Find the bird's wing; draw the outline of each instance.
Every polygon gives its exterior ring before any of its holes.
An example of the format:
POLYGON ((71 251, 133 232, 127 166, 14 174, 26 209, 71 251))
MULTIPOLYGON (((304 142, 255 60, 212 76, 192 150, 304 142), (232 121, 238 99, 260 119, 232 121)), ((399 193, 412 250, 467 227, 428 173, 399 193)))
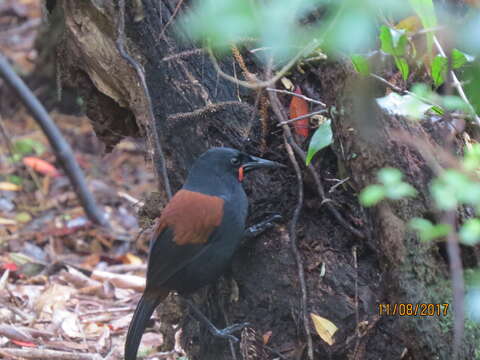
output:
POLYGON ((147 274, 147 287, 150 282, 152 286, 161 286, 178 271, 209 247, 215 239, 215 230, 222 224, 224 199, 186 190, 180 190, 171 200, 162 213, 150 246, 150 253, 147 274))

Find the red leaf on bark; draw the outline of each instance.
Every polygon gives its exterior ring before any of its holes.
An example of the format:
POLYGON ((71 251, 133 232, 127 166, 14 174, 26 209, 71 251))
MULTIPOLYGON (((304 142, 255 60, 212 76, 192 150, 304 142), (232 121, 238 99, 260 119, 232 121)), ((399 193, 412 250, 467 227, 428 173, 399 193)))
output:
MULTIPOLYGON (((309 113, 309 109, 307 101, 302 98, 293 95, 290 105, 290 119, 293 119, 297 117, 305 115, 309 113)), ((294 131, 299 135, 303 137, 308 137, 309 133, 309 117, 304 119, 298 120, 293 123, 294 131)), ((302 91, 301 91, 300 87, 296 87, 295 92, 297 94, 302 95, 302 91)))

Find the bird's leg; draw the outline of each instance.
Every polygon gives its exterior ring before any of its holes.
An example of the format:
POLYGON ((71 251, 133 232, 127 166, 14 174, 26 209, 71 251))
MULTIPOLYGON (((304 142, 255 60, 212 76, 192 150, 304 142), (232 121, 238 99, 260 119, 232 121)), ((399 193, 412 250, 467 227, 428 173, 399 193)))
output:
POLYGON ((189 306, 193 312, 195 318, 200 322, 204 323, 207 327, 210 332, 213 336, 230 340, 237 342, 240 340, 231 334, 235 332, 241 330, 245 327, 249 325, 249 323, 245 323, 235 324, 229 326, 223 329, 218 329, 198 308, 190 299, 184 298, 185 301, 189 306))
POLYGON ((271 216, 265 220, 262 221, 245 229, 244 234, 244 238, 245 240, 254 238, 271 228, 275 225, 274 222, 277 221, 281 220, 282 218, 283 217, 278 214, 274 214, 276 215, 271 216))

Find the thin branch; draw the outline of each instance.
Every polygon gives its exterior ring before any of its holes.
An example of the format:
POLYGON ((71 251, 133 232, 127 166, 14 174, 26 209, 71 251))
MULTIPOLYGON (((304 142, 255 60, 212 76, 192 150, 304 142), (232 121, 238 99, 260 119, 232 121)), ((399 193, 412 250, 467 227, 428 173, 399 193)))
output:
POLYGON ((282 90, 273 88, 267 88, 266 90, 270 92, 274 92, 286 94, 301 98, 309 102, 313 103, 326 107, 326 104, 318 100, 313 99, 301 94, 298 94, 294 92, 286 90, 282 90))
POLYGON ((107 225, 107 219, 105 213, 98 208, 95 200, 92 194, 89 190, 82 170, 76 160, 73 152, 69 144, 63 137, 60 131, 43 106, 19 76, 15 72, 10 65, 5 57, 0 52, 0 74, 6 82, 14 91, 39 125, 47 138, 72 185, 79 199, 81 204, 90 220, 95 223, 102 226, 107 225))
POLYGON ((27 359, 31 359, 38 360, 42 359, 57 360, 100 360, 103 358, 98 354, 72 352, 60 351, 44 349, 35 349, 37 348, 25 349, 0 348, 0 354, 8 358, 15 357, 27 359))
POLYGON ((125 13, 125 0, 119 0, 118 4, 119 8, 116 45, 118 50, 123 58, 133 67, 136 72, 147 103, 147 112, 148 120, 153 129, 153 135, 155 146, 155 155, 154 155, 158 178, 163 177, 164 186, 168 199, 171 199, 172 193, 167 171, 166 162, 157 128, 152 106, 152 102, 146 82, 144 73, 138 62, 133 59, 127 52, 125 49, 124 45, 125 13), (158 169, 158 163, 160 163, 160 169, 158 169))
POLYGON ((265 88, 273 85, 277 81, 282 78, 285 74, 303 55, 304 51, 311 47, 310 43, 306 46, 299 52, 283 67, 272 77, 268 80, 264 81, 250 82, 252 81, 239 80, 225 73, 221 68, 210 47, 207 48, 208 53, 213 64, 215 69, 220 76, 238 85, 240 85, 250 89, 256 89, 265 88))
POLYGON ((184 1, 185 0, 179 0, 173 12, 171 17, 170 17, 165 25, 162 30, 158 38, 162 38, 163 34, 165 33, 169 26, 176 16, 180 8, 184 1))
MULTIPOLYGON (((296 173, 298 193, 297 204, 292 217, 289 228, 289 235, 291 247, 293 253, 296 261, 301 290, 301 308, 302 320, 307 341, 308 353, 308 358, 312 360, 314 359, 312 338, 310 330, 310 325, 307 313, 307 302, 308 296, 305 278, 303 261, 299 252, 296 239, 296 226, 303 204, 303 182, 301 170, 293 152, 292 145, 291 143, 293 140, 290 129, 287 125, 283 125, 284 137, 284 141, 287 153, 296 173)), ((279 121, 280 121, 282 117, 281 111, 279 105, 278 95, 274 92, 269 92, 269 96, 273 111, 275 112, 279 121)))
MULTIPOLYGON (((449 259, 449 265, 451 276, 453 296, 454 322, 454 335, 452 359, 458 359, 459 352, 461 347, 464 330, 464 287, 463 270, 458 236, 457 232, 451 230, 447 237, 447 251, 449 259)), ((445 214, 443 223, 449 224, 453 230, 456 228, 456 211, 450 211, 445 214)))
MULTIPOLYGON (((467 97, 464 91, 460 81, 458 79, 454 71, 450 69, 450 74, 452 79, 453 85, 462 99, 470 108, 474 115, 474 119, 476 123, 476 124, 480 126, 480 118, 476 113, 471 103, 467 97)), ((440 54, 444 57, 446 57, 446 54, 438 40, 436 36, 434 34, 433 39, 436 47, 440 54)))
MULTIPOLYGON (((308 164, 307 168, 312 176, 316 185, 318 193, 322 201, 322 204, 325 204, 330 213, 334 216, 341 225, 353 234, 361 239, 365 238, 365 235, 346 221, 325 195, 325 192, 323 188, 322 182, 318 174, 315 170, 312 164, 308 164)), ((287 121, 287 116, 284 112, 279 100, 275 92, 269 92, 270 99, 272 103, 272 108, 276 114, 278 122, 287 121)), ((290 128, 284 124, 283 128, 290 143, 294 150, 304 163, 306 163, 306 155, 302 148, 294 141, 290 128)))
POLYGON ((387 80, 376 74, 370 72, 370 76, 377 80, 381 82, 393 90, 397 92, 402 95, 409 95, 416 98, 421 101, 430 105, 435 106, 440 108, 441 106, 435 103, 434 103, 430 100, 420 96, 408 90, 400 88, 387 80))
POLYGON ((277 127, 280 127, 284 125, 310 117, 314 115, 321 114, 326 112, 329 110, 323 109, 322 110, 316 111, 303 115, 296 117, 295 118, 280 122, 281 123, 277 124, 277 127))

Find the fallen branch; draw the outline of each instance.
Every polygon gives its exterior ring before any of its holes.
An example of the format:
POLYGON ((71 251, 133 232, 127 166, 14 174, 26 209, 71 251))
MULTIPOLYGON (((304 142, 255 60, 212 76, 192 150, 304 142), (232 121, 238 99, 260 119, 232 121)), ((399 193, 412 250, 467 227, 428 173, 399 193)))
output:
POLYGON ((117 26, 117 33, 116 46, 121 55, 133 68, 136 72, 147 103, 147 114, 149 123, 152 128, 155 150, 154 156, 155 164, 155 169, 157 169, 157 178, 163 177, 163 180, 165 189, 168 199, 171 199, 172 193, 167 170, 165 157, 159 135, 153 110, 151 97, 147 86, 144 73, 138 62, 133 59, 126 51, 124 46, 125 12, 125 0, 119 0, 118 4, 119 10, 117 26))
MULTIPOLYGON (((292 145, 293 140, 290 129, 287 125, 283 125, 284 137, 284 141, 287 153, 296 173, 298 194, 297 203, 289 227, 289 238, 292 252, 293 252, 297 266, 297 270, 301 289, 301 310, 302 320, 307 341, 308 353, 308 359, 313 360, 313 343, 310 329, 310 325, 307 310, 307 302, 308 296, 305 278, 303 261, 299 252, 296 239, 296 226, 303 204, 303 181, 300 167, 293 152, 292 145)), ((280 105, 277 94, 274 92, 269 92, 269 96, 273 111, 277 116, 279 122, 281 122, 282 116, 279 105, 280 105)))
POLYGON ((89 190, 82 170, 76 160, 73 152, 70 146, 63 137, 57 126, 50 117, 45 109, 35 96, 18 75, 14 71, 4 56, 0 53, 0 74, 8 85, 13 89, 27 109, 28 109, 43 131, 54 151, 73 187, 85 212, 91 221, 99 225, 103 226, 107 225, 107 219, 105 213, 99 209, 92 194, 89 190))
POLYGON ((14 357, 18 358, 40 360, 102 360, 103 358, 99 354, 83 353, 75 353, 63 351, 50 350, 46 349, 22 349, 4 348, 0 348, 0 355, 3 355, 6 359, 14 357))

